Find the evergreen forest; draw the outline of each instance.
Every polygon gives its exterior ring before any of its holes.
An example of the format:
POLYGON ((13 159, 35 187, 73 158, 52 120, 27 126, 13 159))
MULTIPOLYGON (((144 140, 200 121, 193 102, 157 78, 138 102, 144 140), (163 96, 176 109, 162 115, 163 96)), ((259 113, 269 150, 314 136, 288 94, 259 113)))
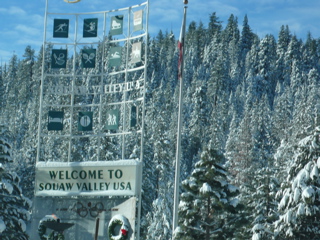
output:
MULTIPOLYGON (((310 33, 303 41, 291 32, 289 26, 281 26, 277 37, 270 35, 260 38, 253 31, 246 16, 239 28, 237 16, 231 15, 224 28, 216 13, 211 13, 207 27, 202 23, 191 22, 187 28, 185 40, 182 133, 181 182, 181 192, 179 210, 179 226, 174 233, 172 228, 179 87, 177 38, 170 32, 161 31, 154 37, 149 37, 146 88, 145 130, 141 232, 141 239, 156 240, 168 240, 174 235, 176 239, 185 240, 234 239, 253 240, 276 239, 320 239, 320 180, 319 176, 320 160, 320 76, 320 39, 314 39, 310 33)), ((28 45, 21 60, 14 54, 9 63, 0 67, 0 192, 0 235, 12 236, 12 227, 22 232, 21 239, 28 239, 24 232, 30 218, 26 211, 30 207, 34 192, 33 187, 36 155, 39 102, 39 91, 41 82, 42 52, 37 53, 28 45), (7 225, 10 220, 4 218, 6 197, 14 194, 20 197, 17 207, 22 215, 16 219, 20 224, 7 225), (4 189, 9 183, 8 177, 17 190, 4 189)))

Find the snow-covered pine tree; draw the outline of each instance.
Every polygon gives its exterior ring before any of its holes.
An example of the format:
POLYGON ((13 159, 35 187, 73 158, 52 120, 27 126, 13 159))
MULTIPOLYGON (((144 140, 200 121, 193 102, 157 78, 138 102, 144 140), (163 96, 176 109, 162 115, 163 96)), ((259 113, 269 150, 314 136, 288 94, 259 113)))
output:
POLYGON ((307 90, 309 93, 307 97, 307 101, 309 105, 307 106, 308 110, 308 111, 312 117, 312 124, 313 128, 312 129, 319 125, 320 123, 320 94, 319 90, 320 82, 319 84, 320 75, 317 69, 313 68, 309 71, 307 80, 308 90, 307 90))
POLYGON ((274 177, 275 175, 273 166, 266 166, 257 170, 255 176, 254 174, 253 187, 254 191, 251 196, 252 204, 254 207, 252 217, 253 217, 252 228, 252 240, 267 240, 272 239, 273 235, 273 228, 272 223, 278 218, 277 209, 278 202, 276 200, 275 196, 278 189, 279 184, 276 178, 274 177))
POLYGON ((209 117, 208 115, 210 111, 209 106, 210 106, 207 95, 208 87, 204 80, 203 82, 202 80, 202 85, 197 87, 194 90, 193 96, 191 101, 192 101, 191 105, 193 106, 193 110, 190 117, 190 123, 189 128, 190 134, 192 140, 192 144, 193 148, 197 147, 199 152, 199 150, 204 143, 204 142, 208 141, 209 136, 208 135, 206 131, 206 130, 209 126, 209 117))
POLYGON ((246 107, 243 117, 239 126, 235 130, 233 129, 229 130, 235 135, 229 135, 228 143, 226 147, 227 151, 226 155, 228 156, 228 169, 232 178, 232 183, 238 186, 248 183, 252 174, 253 165, 256 169, 256 163, 252 152, 254 141, 252 137, 251 128, 251 124, 252 114, 249 108, 246 107))
POLYGON ((238 188, 228 183, 227 173, 222 164, 225 158, 212 148, 211 141, 206 149, 202 152, 200 161, 195 164, 195 168, 190 177, 183 181, 182 185, 185 191, 181 195, 181 199, 179 207, 179 227, 175 234, 175 239, 184 240, 189 240, 232 239, 235 225, 239 220, 236 216, 238 201, 236 197, 239 192, 238 188))
POLYGON ((27 240, 28 236, 26 233, 26 222, 30 220, 30 216, 27 210, 30 208, 31 204, 30 200, 23 196, 21 188, 19 187, 19 183, 20 179, 15 173, 7 171, 6 168, 7 163, 12 161, 11 155, 11 148, 8 140, 8 136, 6 131, 2 128, 0 128, 0 240, 27 240))
POLYGON ((21 135, 22 139, 21 148, 16 150, 18 150, 18 160, 16 157, 17 155, 15 155, 15 164, 18 166, 16 171, 21 179, 20 186, 23 190, 24 195, 32 200, 34 193, 34 184, 29 184, 34 182, 35 170, 35 160, 37 145, 38 121, 39 101, 39 94, 40 96, 39 86, 41 83, 42 53, 42 48, 36 58, 33 54, 33 51, 27 47, 24 55, 25 59, 22 61, 22 65, 26 64, 25 68, 27 69, 26 73, 30 73, 29 77, 26 81, 28 92, 26 95, 27 101, 20 107, 24 109, 25 114, 23 120, 21 117, 20 122, 26 129, 24 134, 21 135), (32 64, 32 70, 30 68, 32 64))
POLYGON ((2 120, 7 123, 9 130, 14 130, 15 122, 15 117, 17 101, 17 84, 18 86, 17 79, 17 71, 18 65, 19 59, 18 61, 17 55, 13 55, 9 62, 7 74, 3 80, 4 87, 5 89, 4 93, 2 106, 5 108, 1 110, 2 112, 2 120))
POLYGON ((312 135, 308 136, 299 142, 297 151, 294 156, 294 162, 289 170, 289 174, 287 180, 283 185, 284 187, 279 193, 282 197, 278 207, 280 214, 279 220, 275 222, 276 239, 288 239, 292 240, 313 239, 320 239, 320 227, 319 222, 320 206, 320 180, 319 176, 320 160, 320 129, 318 126, 312 135))
POLYGON ((172 98, 169 83, 167 83, 166 86, 161 88, 166 90, 161 95, 157 95, 161 98, 156 101, 160 103, 160 106, 154 109, 156 116, 154 116, 154 122, 152 126, 150 126, 153 130, 154 134, 150 140, 154 143, 154 154, 152 160, 156 165, 154 173, 157 177, 155 187, 156 188, 143 190, 147 193, 151 190, 156 198, 152 203, 152 210, 147 217, 149 222, 148 233, 144 239, 151 240, 166 240, 171 238, 172 234, 171 228, 173 195, 173 188, 174 177, 172 169, 174 168, 174 162, 171 160, 174 159, 174 148, 172 142, 174 134, 172 134, 171 127, 168 127, 168 123, 173 122, 171 119, 167 119, 172 115, 166 114, 166 112, 172 112, 172 106, 167 102, 172 98))
POLYGON ((212 12, 214 13, 210 14, 208 28, 208 32, 209 38, 211 38, 220 34, 222 29, 222 21, 219 20, 219 17, 216 16, 216 12, 212 12))
POLYGON ((278 144, 282 141, 287 141, 289 136, 288 127, 290 126, 290 122, 292 118, 293 95, 293 94, 290 88, 285 88, 285 87, 284 83, 280 83, 280 81, 278 81, 275 92, 272 115, 272 133, 273 137, 278 144))
POLYGON ((307 38, 305 42, 302 56, 303 64, 304 69, 305 67, 305 71, 307 71, 317 65, 318 60, 317 53, 315 52, 319 51, 317 49, 317 44, 316 42, 317 40, 313 38, 310 32, 307 34, 307 38))
POLYGON ((243 63, 245 59, 247 52, 250 51, 252 45, 255 37, 256 37, 254 33, 252 31, 248 23, 248 18, 246 14, 243 21, 243 22, 240 40, 240 51, 239 55, 241 67, 243 67, 243 63))
MULTIPOLYGON (((222 33, 222 37, 223 41, 222 42, 224 46, 224 50, 222 51, 226 51, 228 57, 225 57, 224 64, 231 70, 229 70, 231 75, 234 75, 238 77, 234 70, 237 69, 236 67, 238 63, 239 52, 239 48, 240 32, 238 26, 238 19, 232 14, 231 14, 228 20, 228 22, 225 29, 224 29, 222 33)), ((236 84, 231 81, 227 81, 225 85, 229 85, 229 83, 236 84)))

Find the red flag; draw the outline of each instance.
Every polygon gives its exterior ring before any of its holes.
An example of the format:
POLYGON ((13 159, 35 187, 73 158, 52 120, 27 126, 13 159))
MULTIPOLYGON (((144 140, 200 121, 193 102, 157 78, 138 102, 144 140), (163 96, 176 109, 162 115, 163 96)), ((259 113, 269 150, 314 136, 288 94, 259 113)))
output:
POLYGON ((185 9, 184 14, 181 28, 180 35, 178 42, 179 55, 178 64, 178 78, 181 79, 182 77, 183 67, 184 43, 185 34, 186 16, 186 11, 185 9))

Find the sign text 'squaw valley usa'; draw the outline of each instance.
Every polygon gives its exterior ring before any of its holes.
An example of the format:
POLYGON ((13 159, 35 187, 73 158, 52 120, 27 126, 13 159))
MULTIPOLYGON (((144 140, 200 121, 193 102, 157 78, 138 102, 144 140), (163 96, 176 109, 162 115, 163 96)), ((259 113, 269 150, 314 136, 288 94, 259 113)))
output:
POLYGON ((132 196, 136 194, 140 187, 137 180, 139 175, 141 174, 141 166, 140 162, 133 160, 124 160, 120 161, 108 161, 86 162, 74 162, 70 163, 60 162, 39 162, 36 166, 36 183, 35 196, 92 196, 96 195, 103 196, 132 196))

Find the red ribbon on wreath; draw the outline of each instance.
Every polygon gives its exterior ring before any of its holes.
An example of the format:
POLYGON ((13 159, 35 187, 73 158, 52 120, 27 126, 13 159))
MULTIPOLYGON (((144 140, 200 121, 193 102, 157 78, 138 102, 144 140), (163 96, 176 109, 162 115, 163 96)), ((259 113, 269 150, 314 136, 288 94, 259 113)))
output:
POLYGON ((121 229, 121 234, 124 236, 126 236, 128 232, 127 230, 123 229, 121 229))

